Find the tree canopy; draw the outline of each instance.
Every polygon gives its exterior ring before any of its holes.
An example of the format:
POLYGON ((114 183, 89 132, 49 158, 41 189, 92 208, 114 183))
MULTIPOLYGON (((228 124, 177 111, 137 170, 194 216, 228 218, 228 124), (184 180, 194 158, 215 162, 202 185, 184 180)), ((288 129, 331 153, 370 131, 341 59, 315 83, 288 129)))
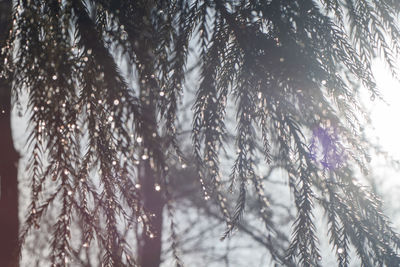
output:
MULTIPOLYGON (((28 95, 30 156, 28 170, 31 181, 31 205, 21 236, 21 243, 34 226, 39 226, 50 204, 59 208, 51 243, 53 265, 67 265, 77 246, 87 247, 96 241, 103 253, 102 264, 106 266, 130 266, 138 264, 125 233, 137 224, 148 237, 153 238, 153 210, 145 203, 157 198, 164 199, 172 221, 172 232, 179 219, 173 216, 173 204, 170 200, 170 157, 176 157, 182 166, 189 165, 197 170, 204 199, 215 201, 226 221, 226 230, 222 238, 228 237, 244 215, 248 194, 254 194, 260 206, 259 216, 273 237, 275 227, 270 219, 275 210, 267 198, 268 189, 264 185, 263 174, 270 164, 278 164, 288 175, 288 182, 297 212, 289 247, 284 252, 270 247, 271 256, 278 263, 289 266, 319 266, 321 261, 312 208, 320 204, 328 217, 329 238, 339 266, 349 266, 349 250, 354 248, 363 266, 398 266, 400 239, 382 212, 380 199, 358 182, 355 172, 367 173, 371 144, 361 133, 368 116, 359 101, 359 90, 368 90, 371 99, 380 98, 371 69, 372 58, 380 54, 396 77, 395 59, 400 51, 400 33, 396 21, 400 7, 397 0, 301 0, 239 1, 205 0, 144 1, 102 0, 92 1, 70 0, 31 1, 21 0, 14 3, 10 36, 2 49, 3 77, 11 80, 14 106, 20 105, 22 96, 28 95), (189 162, 181 151, 177 111, 183 96, 191 97, 189 88, 194 90, 191 143, 194 161, 189 162), (199 71, 199 85, 192 89, 185 82, 189 74, 188 59, 194 60, 199 71), (224 151, 235 154, 230 176, 222 175, 221 161, 224 151), (78 219, 84 222, 84 240, 74 240, 72 223, 78 219), (234 207, 226 199, 237 198, 234 207)), ((179 266, 179 246, 174 242, 174 255, 179 266)))

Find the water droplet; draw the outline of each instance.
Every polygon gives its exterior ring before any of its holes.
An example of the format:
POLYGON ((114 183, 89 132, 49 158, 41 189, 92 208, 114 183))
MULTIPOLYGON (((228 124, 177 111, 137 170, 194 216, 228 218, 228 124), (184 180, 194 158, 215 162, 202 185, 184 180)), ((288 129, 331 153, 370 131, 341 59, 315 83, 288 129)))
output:
POLYGON ((68 191, 67 195, 68 194, 70 196, 71 196, 73 192, 72 191, 68 191))
POLYGON ((322 85, 326 85, 327 81, 326 83, 326 80, 323 80, 321 81, 322 85))
POLYGON ((187 166, 184 162, 181 167, 183 168, 181 169, 185 169, 187 166))
POLYGON ((139 143, 141 143, 143 141, 142 137, 137 137, 136 141, 139 143))
POLYGON ((121 39, 124 40, 126 40, 128 37, 128 35, 126 31, 122 31, 121 35, 121 39))
POLYGON ((370 100, 373 101, 374 101, 376 96, 375 95, 374 93, 372 96, 371 94, 370 100))
POLYGON ((161 186, 159 184, 155 184, 154 188, 156 191, 160 191, 161 190, 161 186))
POLYGON ((86 248, 90 246, 89 245, 86 241, 82 246, 86 248))
POLYGON ((344 251, 344 249, 340 247, 337 249, 337 253, 340 254, 342 254, 344 251))
POLYGON ((160 91, 159 95, 162 96, 166 95, 165 94, 165 92, 164 91, 160 91))
POLYGON ((112 165, 114 165, 114 166, 118 163, 115 161, 116 160, 112 161, 112 165))
POLYGON ((117 99, 115 99, 113 103, 114 105, 118 105, 119 104, 119 100, 117 99))
POLYGON ((110 115, 108 118, 108 121, 111 122, 113 121, 113 116, 110 115))
POLYGON ((135 188, 137 188, 137 189, 141 188, 141 186, 138 182, 136 185, 135 183, 135 188))

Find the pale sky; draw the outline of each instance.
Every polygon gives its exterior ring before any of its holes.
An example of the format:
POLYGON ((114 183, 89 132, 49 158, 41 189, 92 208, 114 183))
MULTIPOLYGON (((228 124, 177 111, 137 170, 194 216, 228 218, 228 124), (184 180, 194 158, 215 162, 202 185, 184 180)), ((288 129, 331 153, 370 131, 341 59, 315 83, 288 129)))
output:
MULTIPOLYGON (((365 104, 371 113, 372 126, 375 128, 366 132, 369 138, 377 143, 393 157, 400 161, 400 82, 395 80, 382 61, 376 61, 373 65, 373 69, 377 84, 384 99, 387 103, 382 102, 378 99, 372 101, 367 97, 363 97, 365 104)), ((390 166, 386 160, 382 157, 372 157, 371 167, 371 177, 377 186, 380 194, 384 202, 384 208, 385 212, 392 220, 395 227, 400 231, 400 203, 399 199, 400 191, 400 165, 397 169, 390 166)), ((400 61, 398 64, 400 70, 400 61)))
POLYGON ((372 101, 366 98, 367 107, 371 107, 371 115, 372 123, 375 128, 374 132, 379 139, 379 143, 388 151, 398 158, 400 158, 400 83, 393 78, 383 62, 377 61, 373 66, 373 70, 375 74, 376 81, 385 101, 388 103, 386 104, 379 100, 372 101))

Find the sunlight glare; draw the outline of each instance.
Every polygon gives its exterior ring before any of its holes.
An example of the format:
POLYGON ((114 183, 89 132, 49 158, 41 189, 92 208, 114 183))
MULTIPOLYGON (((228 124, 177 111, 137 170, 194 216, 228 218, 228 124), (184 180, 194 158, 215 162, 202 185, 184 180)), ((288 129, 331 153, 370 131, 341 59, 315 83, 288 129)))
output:
POLYGON ((365 101, 370 105, 371 109, 369 110, 371 115, 372 124, 374 128, 372 132, 374 141, 376 136, 378 143, 382 148, 391 154, 395 158, 400 159, 400 140, 399 136, 400 128, 400 122, 399 118, 400 114, 400 82, 393 78, 388 69, 383 62, 375 62, 373 65, 373 69, 378 87, 383 98, 386 103, 378 99, 374 101, 369 100, 365 101))

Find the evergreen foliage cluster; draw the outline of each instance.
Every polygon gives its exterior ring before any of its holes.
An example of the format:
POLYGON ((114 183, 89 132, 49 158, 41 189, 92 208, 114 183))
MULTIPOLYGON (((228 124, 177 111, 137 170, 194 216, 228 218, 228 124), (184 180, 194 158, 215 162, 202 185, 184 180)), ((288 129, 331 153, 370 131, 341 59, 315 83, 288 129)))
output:
POLYGON ((179 248, 175 230, 178 218, 174 218, 170 184, 169 160, 172 154, 183 164, 189 164, 181 151, 177 125, 178 107, 186 88, 187 64, 192 43, 198 51, 199 83, 193 105, 192 139, 194 162, 190 167, 196 168, 205 199, 215 201, 226 221, 226 230, 222 238, 228 237, 245 216, 246 200, 254 193, 260 208, 259 216, 273 237, 278 226, 271 223, 275 208, 269 201, 260 165, 278 164, 285 170, 297 212, 289 247, 284 251, 271 243, 268 247, 274 262, 289 266, 319 266, 321 260, 312 208, 317 204, 323 207, 328 219, 330 243, 336 254, 338 266, 348 266, 350 249, 354 249, 363 266, 398 266, 400 239, 382 212, 380 200, 357 181, 355 173, 359 170, 364 174, 368 173, 369 150, 373 146, 363 136, 361 130, 368 117, 359 101, 359 83, 369 92, 371 99, 380 98, 371 69, 371 60, 379 53, 396 77, 395 59, 400 51, 400 33, 396 21, 400 7, 398 0, 289 0, 247 1, 200 0, 146 1, 18 0, 14 3, 10 36, 2 49, 2 75, 12 80, 15 107, 19 105, 21 95, 27 94, 30 119, 29 131, 31 195, 30 210, 21 234, 21 243, 33 228, 39 226, 50 205, 59 207, 51 242, 51 260, 54 266, 65 266, 80 247, 90 247, 95 242, 103 253, 102 264, 106 266, 131 266, 139 264, 127 238, 127 232, 137 230, 152 238, 159 233, 153 231, 153 211, 149 204, 153 199, 164 199, 170 216, 174 255, 180 267, 179 248), (223 150, 237 151, 229 178, 221 176, 221 155, 223 150), (231 129, 224 124, 231 115, 227 111, 227 106, 233 106, 236 112, 234 120, 236 129, 234 144, 227 137, 231 129), (73 222, 84 221, 83 240, 73 240, 73 222), (233 207, 228 200, 237 197, 233 207), (126 67, 128 75, 121 74, 126 67))

